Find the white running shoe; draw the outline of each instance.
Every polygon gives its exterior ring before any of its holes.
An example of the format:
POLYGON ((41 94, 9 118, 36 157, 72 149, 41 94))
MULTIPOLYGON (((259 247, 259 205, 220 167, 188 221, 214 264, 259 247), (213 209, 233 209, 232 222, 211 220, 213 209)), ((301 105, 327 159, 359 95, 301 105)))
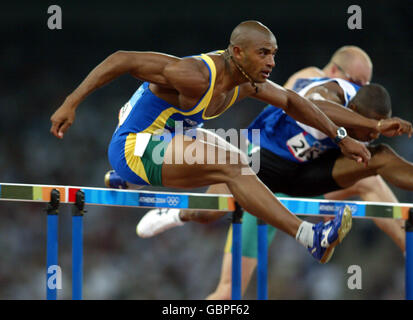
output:
POLYGON ((153 209, 147 212, 139 222, 137 225, 136 230, 137 235, 142 238, 147 238, 152 237, 167 230, 177 226, 182 226, 185 222, 181 221, 179 215, 180 209, 167 209, 163 208, 161 209, 153 209))

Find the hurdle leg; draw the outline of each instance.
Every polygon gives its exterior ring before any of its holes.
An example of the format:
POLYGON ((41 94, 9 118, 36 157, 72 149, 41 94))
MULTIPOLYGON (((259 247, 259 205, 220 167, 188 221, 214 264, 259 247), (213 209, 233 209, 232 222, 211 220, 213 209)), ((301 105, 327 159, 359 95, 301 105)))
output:
POLYGON ((232 300, 241 300, 242 292, 242 217, 243 213, 241 208, 237 202, 236 207, 232 217, 233 238, 232 239, 232 278, 231 282, 232 296, 232 300))
POLYGON ((260 219, 257 219, 258 246, 257 265, 257 300, 267 300, 268 298, 267 274, 268 266, 268 243, 267 239, 268 235, 268 227, 266 223, 260 219))
POLYGON ((58 209, 60 201, 60 192, 56 189, 51 190, 51 199, 46 209, 47 213, 47 249, 46 256, 47 254, 46 285, 46 300, 57 300, 57 282, 52 280, 57 280, 54 275, 55 269, 58 264, 58 209))
POLYGON ((410 208, 408 215, 409 215, 405 223, 406 239, 406 247, 405 276, 406 296, 406 300, 413 300, 413 208, 410 208))
POLYGON ((84 204, 84 195, 83 191, 79 190, 76 194, 76 200, 75 204, 73 208, 72 217, 72 300, 82 300, 82 293, 83 271, 83 226, 84 204))

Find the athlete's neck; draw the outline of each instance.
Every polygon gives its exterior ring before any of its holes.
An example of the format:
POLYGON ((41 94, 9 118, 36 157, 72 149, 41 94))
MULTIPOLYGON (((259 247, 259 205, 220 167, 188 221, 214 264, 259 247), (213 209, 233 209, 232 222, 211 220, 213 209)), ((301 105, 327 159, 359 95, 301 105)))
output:
POLYGON ((322 73, 323 71, 325 77, 333 78, 331 77, 333 77, 331 69, 331 65, 330 63, 326 65, 322 70, 322 73))
POLYGON ((228 85, 233 87, 247 82, 250 82, 253 87, 257 89, 257 87, 255 83, 252 79, 242 67, 242 66, 235 61, 234 57, 233 57, 228 49, 226 49, 222 55, 224 59, 225 69, 225 73, 229 73, 228 85))

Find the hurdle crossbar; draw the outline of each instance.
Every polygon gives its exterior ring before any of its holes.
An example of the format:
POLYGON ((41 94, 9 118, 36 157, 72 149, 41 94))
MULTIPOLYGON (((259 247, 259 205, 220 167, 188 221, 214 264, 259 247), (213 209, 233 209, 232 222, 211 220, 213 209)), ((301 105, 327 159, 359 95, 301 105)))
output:
POLYGON ((172 208, 202 210, 231 211, 235 210, 235 202, 233 197, 229 195, 217 195, 201 193, 189 193, 161 192, 141 190, 128 190, 104 188, 85 187, 48 185, 14 184, 10 183, 0 183, 0 201, 49 202, 51 197, 50 194, 51 190, 56 189, 60 192, 60 204, 66 203, 73 204, 76 200, 76 193, 80 190, 84 192, 85 200, 85 205, 119 206, 126 207, 153 208, 172 208))
MULTIPOLYGON (((74 212, 72 219, 73 275, 72 280, 73 292, 72 299, 82 299, 83 247, 82 241, 83 225, 83 205, 116 206, 146 208, 171 208, 200 210, 229 211, 241 211, 232 195, 223 195, 199 193, 185 193, 135 190, 51 185, 0 183, 0 201, 42 202, 49 203, 48 222, 47 267, 57 264, 57 220, 56 211, 59 203, 74 204, 78 207, 74 212), (61 195, 55 207, 51 208, 53 192, 61 195), (82 205, 79 209, 79 197, 80 193, 82 205)), ((406 225, 406 299, 413 300, 413 204, 407 203, 391 203, 356 201, 335 201, 320 199, 278 197, 281 203, 295 215, 309 215, 330 216, 335 215, 339 208, 348 205, 351 209, 354 218, 372 218, 377 217, 407 220, 406 225)), ((234 299, 241 299, 241 290, 240 249, 238 249, 238 263, 232 263, 238 266, 233 278, 238 284, 232 294, 234 299)), ((258 292, 259 299, 267 299, 267 287, 262 285, 266 277, 266 260, 261 267, 264 271, 260 278, 261 288, 258 292)), ((57 299, 56 291, 47 289, 47 299, 57 299)), ((265 249, 261 249, 261 256, 266 256, 265 249)), ((260 243, 265 242, 264 231, 260 243)), ((240 239, 240 232, 236 235, 240 239)))
POLYGON ((313 215, 328 216, 335 215, 341 207, 348 205, 352 211, 353 218, 372 218, 376 217, 381 218, 387 218, 407 220, 409 215, 409 209, 413 207, 413 203, 400 203, 380 202, 358 201, 340 201, 320 199, 296 198, 282 197, 278 197, 278 200, 293 213, 297 215, 313 215))
MULTIPOLYGON (((0 183, 0 201, 49 202, 51 189, 57 189, 60 193, 60 203, 75 203, 76 192, 82 190, 85 195, 85 205, 94 205, 150 208, 169 208, 224 211, 235 211, 235 199, 230 195, 224 195, 197 193, 164 192, 156 191, 102 188, 71 186, 5 183, 0 183)), ((380 217, 407 220, 409 208, 413 207, 412 203, 397 203, 354 201, 336 201, 320 199, 278 197, 281 203, 293 213, 299 215, 335 215, 339 207, 349 205, 352 210, 354 218, 380 217)))

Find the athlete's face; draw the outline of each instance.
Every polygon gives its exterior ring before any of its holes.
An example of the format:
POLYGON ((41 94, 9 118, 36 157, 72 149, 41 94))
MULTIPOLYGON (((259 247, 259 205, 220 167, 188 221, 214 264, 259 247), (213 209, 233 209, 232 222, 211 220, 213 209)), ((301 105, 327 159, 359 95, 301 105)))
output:
POLYGON ((242 67, 252 79, 254 82, 261 83, 266 81, 269 77, 271 72, 275 65, 274 57, 278 49, 274 35, 268 36, 261 35, 256 38, 252 40, 249 46, 242 51, 240 63, 242 67))
POLYGON ((334 62, 335 69, 333 68, 331 77, 340 78, 351 82, 361 86, 368 84, 371 80, 372 74, 372 70, 370 65, 364 60, 359 59, 355 58, 346 68, 346 70, 338 63, 334 62))

